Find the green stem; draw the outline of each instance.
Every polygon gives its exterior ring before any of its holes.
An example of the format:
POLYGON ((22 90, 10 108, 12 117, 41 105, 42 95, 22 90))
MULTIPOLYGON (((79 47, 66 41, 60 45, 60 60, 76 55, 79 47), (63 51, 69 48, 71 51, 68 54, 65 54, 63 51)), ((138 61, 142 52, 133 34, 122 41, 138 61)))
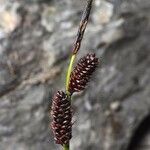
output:
MULTIPOLYGON (((70 77, 73 66, 75 58, 75 55, 72 55, 70 61, 67 72, 66 81, 66 94, 69 96, 67 97, 71 99, 71 96, 69 91, 69 87, 70 77)), ((70 150, 69 145, 70 144, 67 144, 63 145, 63 150, 70 150)))
POLYGON ((69 87, 69 85, 70 77, 73 66, 75 58, 76 55, 74 53, 71 57, 69 65, 67 72, 66 81, 66 92, 68 96, 70 96, 69 87))
MULTIPOLYGON (((67 94, 69 99, 71 100, 71 95, 69 91, 69 87, 70 77, 73 66, 75 58, 76 55, 74 53, 71 57, 70 61, 67 72, 66 81, 66 94, 67 94)), ((63 150, 71 150, 69 148, 69 144, 65 144, 64 146, 63 144, 63 150)))
POLYGON ((65 145, 67 144, 63 145, 63 150, 69 150, 69 144, 65 145))

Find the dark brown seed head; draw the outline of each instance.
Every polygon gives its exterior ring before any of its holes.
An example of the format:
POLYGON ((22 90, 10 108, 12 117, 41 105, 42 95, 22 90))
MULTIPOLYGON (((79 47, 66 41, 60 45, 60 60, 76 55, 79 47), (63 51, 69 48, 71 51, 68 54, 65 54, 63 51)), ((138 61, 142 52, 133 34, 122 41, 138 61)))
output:
POLYGON ((52 121, 51 126, 54 136, 54 138, 57 144, 62 144, 60 145, 67 144, 68 144, 70 139, 71 139, 72 135, 72 114, 71 103, 66 94, 62 91, 58 91, 54 96, 52 100, 52 106, 51 113, 52 121))
POLYGON ((90 53, 92 54, 88 54, 80 59, 76 66, 72 72, 70 77, 69 90, 69 91, 71 94, 75 92, 79 92, 85 89, 86 86, 92 74, 95 70, 97 67, 99 62, 94 53, 90 53))

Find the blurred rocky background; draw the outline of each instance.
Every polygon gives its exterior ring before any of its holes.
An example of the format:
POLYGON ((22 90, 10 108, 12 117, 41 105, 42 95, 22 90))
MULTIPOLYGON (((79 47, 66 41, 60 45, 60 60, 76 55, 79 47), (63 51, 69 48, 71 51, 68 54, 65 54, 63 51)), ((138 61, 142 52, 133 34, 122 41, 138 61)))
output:
MULTIPOLYGON (((71 150, 150 150, 150 58, 150 0, 94 0, 93 8, 90 19, 78 58, 89 52, 95 52, 100 59, 101 64, 85 92, 74 96, 73 104, 74 110, 74 118, 73 137, 71 141, 71 150)), ((66 68, 69 61, 72 45, 76 35, 83 8, 86 4, 86 0, 0 0, 0 150, 58 150, 62 148, 55 144, 53 138, 49 125, 50 121, 49 112, 51 104, 51 98, 55 91, 59 89, 64 89, 64 83, 66 72, 66 68)))

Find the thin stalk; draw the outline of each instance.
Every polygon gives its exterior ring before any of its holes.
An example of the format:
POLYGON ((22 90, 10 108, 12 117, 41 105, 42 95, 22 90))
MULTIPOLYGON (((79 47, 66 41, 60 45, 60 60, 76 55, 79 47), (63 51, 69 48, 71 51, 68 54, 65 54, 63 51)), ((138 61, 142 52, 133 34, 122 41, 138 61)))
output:
MULTIPOLYGON (((70 99, 71 101, 71 95, 69 91, 69 87, 70 77, 72 70, 75 59, 76 56, 78 51, 79 51, 83 37, 88 21, 92 6, 92 4, 93 0, 87 0, 87 3, 84 11, 82 17, 79 27, 76 39, 73 46, 72 54, 68 68, 66 78, 66 93, 70 99)), ((69 148, 69 144, 65 145, 63 145, 63 150, 70 150, 69 148)))
MULTIPOLYGON (((71 101, 71 95, 69 91, 69 85, 70 77, 73 66, 75 58, 76 55, 72 55, 70 61, 67 72, 66 83, 66 93, 67 95, 70 99, 71 101)), ((67 144, 63 145, 63 150, 70 150, 69 147, 70 144, 66 145, 67 144)))
POLYGON ((66 80, 66 92, 68 96, 70 96, 69 87, 69 85, 70 77, 73 66, 75 58, 76 55, 74 53, 71 57, 70 62, 68 68, 66 80))
POLYGON ((69 150, 69 145, 70 144, 66 145, 67 144, 63 145, 63 150, 69 150))

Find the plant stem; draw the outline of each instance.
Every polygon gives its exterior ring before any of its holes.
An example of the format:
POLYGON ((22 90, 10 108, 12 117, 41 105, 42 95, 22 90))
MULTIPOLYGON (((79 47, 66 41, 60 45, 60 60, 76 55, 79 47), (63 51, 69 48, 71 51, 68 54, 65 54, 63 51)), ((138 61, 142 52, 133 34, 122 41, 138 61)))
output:
POLYGON ((76 55, 74 53, 71 57, 70 62, 68 68, 66 79, 66 93, 69 97, 70 96, 69 87, 69 85, 70 77, 73 66, 75 58, 76 55))
MULTIPOLYGON (((67 72, 66 81, 66 93, 70 99, 71 102, 71 95, 69 91, 69 87, 70 77, 72 70, 76 55, 80 48, 83 37, 88 21, 90 13, 92 6, 92 4, 93 0, 87 0, 87 4, 83 13, 81 21, 79 27, 76 39, 73 46, 72 54, 68 68, 67 72)), ((65 145, 67 144, 63 145, 63 150, 69 150, 69 144, 65 145)))
MULTIPOLYGON (((67 72, 66 81, 66 92, 67 96, 71 99, 71 96, 69 90, 69 85, 70 77, 73 66, 75 58, 76 55, 72 55, 70 61, 67 72)), ((63 150, 71 150, 69 148, 69 144, 65 144, 64 146, 63 144, 63 150)))
POLYGON ((65 145, 67 144, 63 145, 63 150, 69 150, 69 144, 65 145))

